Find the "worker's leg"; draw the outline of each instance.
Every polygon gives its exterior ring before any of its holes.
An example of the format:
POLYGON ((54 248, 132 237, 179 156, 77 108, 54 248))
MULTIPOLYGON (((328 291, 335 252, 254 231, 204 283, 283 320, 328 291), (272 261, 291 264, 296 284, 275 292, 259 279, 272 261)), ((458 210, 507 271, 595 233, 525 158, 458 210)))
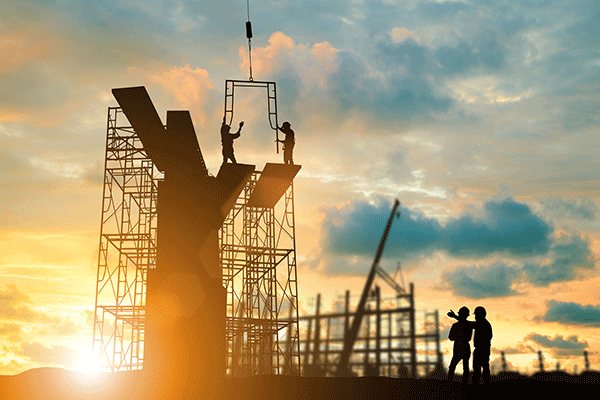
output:
POLYGON ((470 372, 469 369, 469 364, 470 354, 469 354, 465 356, 463 360, 463 371, 462 382, 463 384, 467 384, 468 382, 470 372))
POLYGON ((483 369, 483 373, 482 375, 484 384, 489 384, 490 382, 490 367, 489 362, 490 354, 490 350, 491 349, 487 348, 483 350, 482 351, 480 362, 481 368, 483 369))
POLYGON ((475 348, 473 354, 473 378, 472 383, 477 386, 480 382, 481 372, 481 366, 482 368, 481 361, 481 350, 477 348, 475 348))
POLYGON ((459 361, 459 358, 455 355, 454 354, 450 362, 448 370, 448 379, 449 381, 453 381, 455 372, 455 369, 459 361))

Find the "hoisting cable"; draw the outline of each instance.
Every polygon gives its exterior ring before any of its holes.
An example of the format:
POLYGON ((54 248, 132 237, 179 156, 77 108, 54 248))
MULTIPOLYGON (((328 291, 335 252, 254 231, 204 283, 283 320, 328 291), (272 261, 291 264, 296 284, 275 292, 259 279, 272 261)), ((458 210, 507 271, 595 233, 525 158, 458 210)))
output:
POLYGON ((248 19, 246 23, 246 36, 248 40, 249 56, 249 81, 253 81, 252 71, 251 58, 251 47, 252 29, 250 20, 249 7, 249 0, 247 0, 247 11, 248 19))

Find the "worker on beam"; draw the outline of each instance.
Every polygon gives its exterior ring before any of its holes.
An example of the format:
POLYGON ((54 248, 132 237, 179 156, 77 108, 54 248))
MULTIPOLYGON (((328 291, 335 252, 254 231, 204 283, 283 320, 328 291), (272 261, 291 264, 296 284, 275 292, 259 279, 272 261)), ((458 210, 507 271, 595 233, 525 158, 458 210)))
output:
POLYGON ((282 124, 282 126, 277 128, 286 135, 284 140, 279 140, 277 141, 283 144, 283 150, 284 164, 293 164, 292 154, 295 143, 295 133, 291 128, 291 124, 287 121, 282 124))
POLYGON ((233 144, 234 139, 240 137, 242 126, 243 128, 244 123, 242 120, 239 124, 239 128, 237 132, 233 134, 230 133, 231 128, 230 125, 227 125, 224 116, 221 128, 221 140, 222 144, 223 164, 227 163, 228 158, 233 164, 237 164, 237 162, 234 155, 233 144))

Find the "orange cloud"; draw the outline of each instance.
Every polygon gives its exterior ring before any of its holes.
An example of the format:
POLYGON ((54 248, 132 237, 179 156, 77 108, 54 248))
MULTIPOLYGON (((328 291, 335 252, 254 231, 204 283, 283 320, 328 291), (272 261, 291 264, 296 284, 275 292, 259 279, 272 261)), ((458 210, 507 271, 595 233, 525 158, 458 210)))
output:
POLYGON ((129 68, 127 72, 140 71, 152 82, 158 85, 166 92, 174 96, 179 106, 190 111, 194 117, 194 122, 204 125, 206 121, 206 114, 203 106, 207 101, 210 96, 210 91, 214 89, 214 86, 207 70, 199 68, 192 69, 190 65, 188 64, 182 67, 163 68, 156 72, 145 72, 133 67, 129 68))
MULTIPOLYGON (((280 32, 276 32, 269 38, 269 45, 265 47, 259 47, 252 50, 252 64, 253 74, 261 75, 271 71, 280 64, 281 54, 290 49, 294 48, 295 44, 292 38, 280 32)), ((239 56, 241 60, 240 67, 243 71, 249 71, 249 58, 245 47, 240 47, 239 52, 239 56)))
POLYGON ((48 52, 47 48, 48 47, 41 43, 34 43, 30 40, 15 33, 9 34, 0 34, 0 75, 14 69, 29 59, 35 58, 48 52))
MULTIPOLYGON (((268 46, 253 48, 252 53, 252 69, 254 78, 271 75, 278 71, 286 71, 286 74, 295 76, 302 81, 301 88, 302 95, 310 98, 312 102, 320 95, 314 91, 321 92, 326 89, 328 77, 339 68, 337 54, 339 50, 335 48, 327 41, 316 43, 311 48, 303 44, 296 44, 292 38, 280 32, 276 32, 271 35, 268 46)), ((249 59, 246 47, 240 47, 239 52, 240 60, 240 68, 247 73, 249 69, 249 59)))
POLYGON ((78 104, 74 103, 67 103, 55 109, 39 109, 29 110, 19 109, 12 107, 5 107, 0 105, 0 123, 14 122, 23 123, 34 126, 45 127, 53 127, 58 125, 64 121, 65 116, 75 108, 78 104))

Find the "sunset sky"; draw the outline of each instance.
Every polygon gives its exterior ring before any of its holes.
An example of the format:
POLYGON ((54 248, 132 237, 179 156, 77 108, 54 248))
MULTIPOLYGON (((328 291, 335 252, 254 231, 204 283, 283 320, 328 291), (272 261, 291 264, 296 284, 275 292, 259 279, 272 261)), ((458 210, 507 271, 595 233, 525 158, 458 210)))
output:
MULTIPOLYGON (((537 350, 543 350, 547 369, 583 370, 583 350, 589 351, 592 369, 600 369, 600 140, 600 3, 596 0, 449 1, 393 0, 251 0, 253 78, 277 82, 280 121, 290 121, 296 135, 294 161, 303 166, 295 181, 299 298, 302 311, 314 313, 316 293, 322 293, 325 311, 349 289, 359 295, 395 198, 401 201, 401 217, 394 222, 381 265, 391 274, 401 261, 404 282, 414 282, 418 311, 440 309, 443 339, 453 321, 445 316, 447 310, 484 305, 494 330, 492 361, 497 368, 501 349, 514 369, 532 372, 537 368, 537 350)), ((51 1, 0 1, 0 374, 13 374, 40 366, 78 368, 91 346, 101 207, 107 107, 117 106, 111 88, 145 85, 164 122, 167 110, 190 110, 209 171, 216 175, 221 162, 220 136, 225 79, 248 79, 248 45, 245 35, 246 1, 139 0, 51 1)), ((234 123, 245 120, 242 136, 235 144, 237 161, 263 167, 266 162, 282 162, 267 126, 264 94, 247 92, 238 100, 234 123)), ((444 339, 445 362, 450 360, 450 342, 444 339)), ((380 282, 386 296, 393 292, 380 282)))

